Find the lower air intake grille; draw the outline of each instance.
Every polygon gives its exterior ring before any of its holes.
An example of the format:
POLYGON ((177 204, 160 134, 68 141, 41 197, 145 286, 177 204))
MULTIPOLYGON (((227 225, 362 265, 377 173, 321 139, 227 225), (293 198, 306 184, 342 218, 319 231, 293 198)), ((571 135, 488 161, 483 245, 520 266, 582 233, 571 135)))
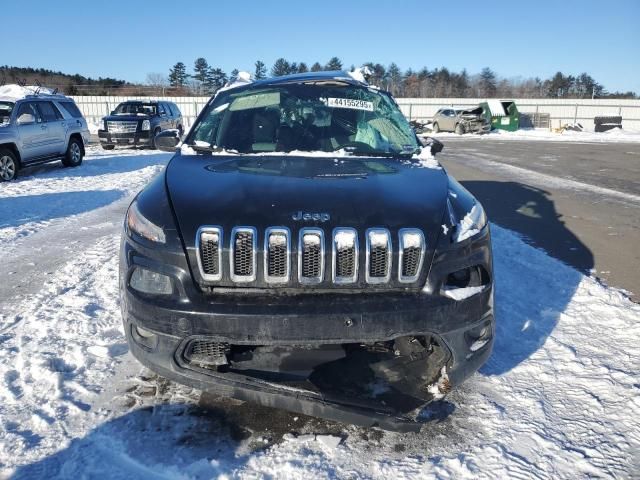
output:
POLYGON ((229 350, 229 344, 224 342, 218 342, 206 340, 199 340, 192 343, 190 355, 194 356, 223 357, 229 350))
POLYGON ((230 347, 228 343, 209 340, 197 340, 190 343, 185 353, 185 357, 190 363, 198 365, 205 368, 217 367, 228 363, 226 355, 230 352, 230 347))

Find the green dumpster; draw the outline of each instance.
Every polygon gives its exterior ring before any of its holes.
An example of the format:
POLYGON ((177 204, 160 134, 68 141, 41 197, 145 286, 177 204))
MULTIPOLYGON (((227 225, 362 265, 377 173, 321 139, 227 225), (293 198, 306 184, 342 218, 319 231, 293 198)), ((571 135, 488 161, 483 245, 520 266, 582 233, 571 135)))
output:
POLYGON ((483 114, 490 123, 492 129, 500 129, 510 131, 518 130, 519 126, 519 113, 514 101, 500 100, 496 100, 492 99, 482 103, 480 105, 483 109, 483 114))

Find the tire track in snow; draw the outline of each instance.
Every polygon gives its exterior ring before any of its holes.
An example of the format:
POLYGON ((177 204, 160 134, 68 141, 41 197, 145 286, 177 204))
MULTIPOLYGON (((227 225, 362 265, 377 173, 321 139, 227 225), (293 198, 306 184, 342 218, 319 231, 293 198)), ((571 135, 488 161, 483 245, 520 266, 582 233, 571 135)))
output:
POLYGON ((99 239, 92 248, 80 253, 51 277, 40 292, 22 303, 15 312, 22 319, 14 328, 2 335, 0 357, 2 387, 0 391, 0 419, 13 419, 10 424, 0 423, 0 458, 8 460, 26 449, 47 452, 63 447, 65 441, 82 432, 76 430, 76 417, 82 416, 91 410, 91 404, 103 387, 103 383, 113 374, 119 355, 126 353, 127 349, 121 326, 117 287, 119 235, 111 235, 99 239), (28 428, 28 436, 17 426, 28 428))

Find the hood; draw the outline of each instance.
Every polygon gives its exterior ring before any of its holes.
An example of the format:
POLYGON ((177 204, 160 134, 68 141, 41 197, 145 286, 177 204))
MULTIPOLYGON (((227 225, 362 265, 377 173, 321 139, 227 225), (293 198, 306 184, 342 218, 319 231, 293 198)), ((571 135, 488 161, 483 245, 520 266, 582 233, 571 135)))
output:
POLYGON ((188 248, 194 246, 196 230, 203 225, 220 225, 227 233, 235 226, 255 226, 259 232, 270 226, 284 226, 290 228, 294 237, 300 227, 317 226, 329 233, 335 226, 354 227, 362 231, 370 227, 388 227, 395 236, 398 228, 409 227, 423 228, 428 245, 435 245, 445 209, 448 180, 445 171, 440 168, 426 168, 415 162, 376 158, 347 157, 329 158, 266 155, 234 156, 182 155, 178 152, 166 169, 167 188, 178 222, 178 227, 188 248), (328 220, 294 220, 297 212, 329 214, 328 220))

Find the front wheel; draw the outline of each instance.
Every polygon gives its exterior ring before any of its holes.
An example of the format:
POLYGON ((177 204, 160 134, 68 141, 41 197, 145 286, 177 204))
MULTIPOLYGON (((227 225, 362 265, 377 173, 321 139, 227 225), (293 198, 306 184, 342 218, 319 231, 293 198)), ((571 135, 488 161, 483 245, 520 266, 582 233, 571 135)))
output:
POLYGON ((440 129, 438 124, 437 122, 433 124, 432 128, 432 132, 435 133, 439 133, 440 131, 440 129))
POLYGON ((102 147, 104 150, 113 150, 115 147, 115 145, 111 145, 103 144, 102 147))
POLYGON ((156 142, 156 136, 162 131, 158 128, 153 131, 153 132, 151 141, 149 147, 151 148, 149 149, 155 150, 157 149, 156 142))
POLYGON ((75 167, 79 166, 82 162, 83 157, 82 148, 80 141, 75 138, 71 138, 65 156, 62 161, 63 165, 66 167, 75 167))
POLYGON ((13 152, 9 150, 5 149, 0 149, 0 181, 11 181, 15 179, 17 175, 18 169, 18 162, 13 152))
POLYGON ((464 125, 460 124, 457 124, 455 128, 455 133, 459 135, 461 135, 465 133, 465 129, 464 125))

